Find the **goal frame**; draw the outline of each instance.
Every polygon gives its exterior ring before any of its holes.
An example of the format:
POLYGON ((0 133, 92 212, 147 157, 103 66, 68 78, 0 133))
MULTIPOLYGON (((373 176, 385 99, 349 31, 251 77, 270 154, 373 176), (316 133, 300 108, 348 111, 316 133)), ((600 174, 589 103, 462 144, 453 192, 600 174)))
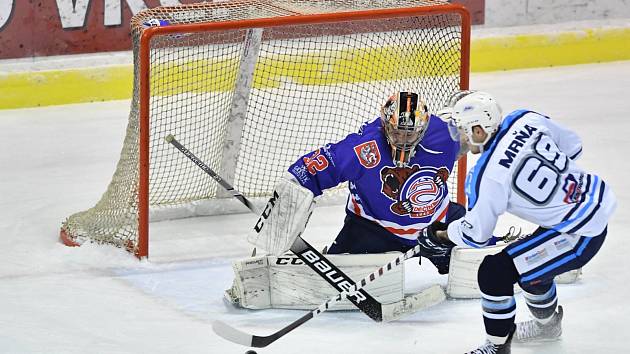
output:
MULTIPOLYGON (((462 33, 460 80, 460 89, 464 90, 469 88, 470 44, 470 35, 471 21, 469 12, 463 5, 455 4, 444 4, 435 6, 395 9, 355 11, 330 14, 305 15, 208 23, 198 24, 183 24, 174 26, 152 27, 143 31, 140 41, 140 108, 139 184, 138 188, 139 198, 139 239, 136 254, 138 258, 148 257, 149 229, 149 166, 150 78, 150 40, 157 35, 165 35, 183 32, 199 32, 229 30, 244 28, 277 27, 291 25, 319 23, 342 22, 350 20, 365 20, 449 13, 457 12, 461 17, 462 21, 461 35, 462 33)), ((464 155, 458 162, 457 181, 457 202, 465 205, 465 193, 463 184, 466 174, 466 158, 464 155)))
MULTIPOLYGON (((387 19, 404 17, 449 14, 458 14, 461 19, 461 43, 459 83, 460 89, 464 90, 469 88, 471 20, 470 13, 462 4, 440 3, 439 4, 404 8, 362 10, 320 14, 308 14, 215 22, 210 22, 191 24, 180 24, 145 28, 140 35, 138 59, 139 79, 139 109, 138 183, 137 187, 138 199, 138 237, 137 246, 127 246, 128 250, 132 251, 138 259, 147 258, 149 254, 149 230, 150 138, 150 104, 151 100, 150 83, 150 71, 151 39, 157 36, 168 35, 175 35, 179 33, 213 32, 253 28, 266 28, 296 25, 318 24, 353 21, 387 19)), ((467 170, 466 155, 458 160, 457 177, 457 202, 466 205, 464 185, 467 170)), ((60 238, 63 243, 70 246, 79 246, 62 228, 60 238)))

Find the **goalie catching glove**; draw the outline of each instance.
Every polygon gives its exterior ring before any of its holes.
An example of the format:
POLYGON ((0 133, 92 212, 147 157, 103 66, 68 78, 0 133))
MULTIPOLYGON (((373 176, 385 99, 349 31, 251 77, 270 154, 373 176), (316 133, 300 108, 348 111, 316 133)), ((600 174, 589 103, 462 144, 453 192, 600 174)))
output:
POLYGON ((248 236, 248 241, 255 246, 263 249, 272 254, 279 256, 289 250, 297 237, 301 235, 305 228, 314 206, 314 194, 308 189, 299 184, 291 174, 287 172, 277 183, 273 193, 261 215, 257 221, 253 229, 248 236))

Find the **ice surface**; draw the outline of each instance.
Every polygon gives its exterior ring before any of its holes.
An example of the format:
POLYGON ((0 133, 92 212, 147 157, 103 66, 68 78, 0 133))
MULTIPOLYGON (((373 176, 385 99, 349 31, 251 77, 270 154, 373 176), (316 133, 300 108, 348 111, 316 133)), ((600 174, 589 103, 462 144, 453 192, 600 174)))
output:
MULTIPOLYGON (((251 250, 244 237, 255 216, 246 214, 178 220, 152 224, 151 259, 141 262, 118 248, 90 245, 69 249, 58 242, 59 225, 66 216, 92 206, 106 189, 118 159, 129 109, 129 101, 101 103, 0 111, 0 353, 243 353, 247 349, 225 341, 211 332, 211 322, 218 318, 241 329, 265 335, 275 331, 303 315, 303 311, 276 310, 258 311, 235 310, 223 303, 222 294, 232 281, 231 260, 248 256, 251 250)), ((620 203, 610 224, 608 238, 599 254, 586 267, 578 284, 558 286, 560 301, 566 312, 562 341, 540 346, 513 346, 513 353, 627 353, 629 307, 625 303, 630 287, 630 244, 624 230, 629 226, 630 214, 626 208, 630 191, 625 185, 630 167, 625 161, 630 147, 630 99, 630 62, 613 63, 480 74, 471 76, 471 87, 492 92, 502 103, 505 112, 518 108, 533 108, 574 129, 584 140, 584 153, 579 163, 588 170, 595 171, 611 185, 620 203)), ((461 353, 477 346, 484 339, 479 300, 451 300, 394 323, 376 324, 358 312, 324 313, 258 353, 302 354, 317 353, 461 353)), ((318 208, 303 238, 321 248, 333 239, 343 220, 343 205, 318 208)), ((447 278, 439 275, 431 265, 416 266, 415 261, 407 263, 407 290, 416 290, 435 282, 444 284, 447 278)), ((509 216, 500 221, 496 233, 505 232, 511 223, 532 227, 509 216)), ((525 320, 527 311, 519 295, 517 317, 525 320)))

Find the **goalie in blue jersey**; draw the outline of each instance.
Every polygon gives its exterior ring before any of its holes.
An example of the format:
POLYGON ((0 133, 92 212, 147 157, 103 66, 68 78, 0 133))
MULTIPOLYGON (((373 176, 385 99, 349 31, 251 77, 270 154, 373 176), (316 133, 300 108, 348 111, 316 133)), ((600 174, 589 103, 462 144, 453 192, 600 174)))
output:
MULTIPOLYGON (((450 201, 447 180, 460 153, 460 143, 452 140, 446 123, 437 116, 428 113, 426 106, 417 93, 409 92, 398 92, 390 97, 382 108, 380 117, 364 124, 357 133, 351 134, 339 142, 328 144, 298 159, 288 170, 297 183, 317 196, 321 195, 323 190, 334 187, 343 182, 349 181, 349 194, 344 225, 328 251, 329 254, 349 253, 353 254, 395 251, 404 252, 417 244, 420 231, 429 225, 433 224, 445 229, 450 222, 463 216, 465 211, 462 206, 450 201)), ((432 254, 429 258, 441 274, 448 273, 450 252, 446 251, 441 254, 432 254)))

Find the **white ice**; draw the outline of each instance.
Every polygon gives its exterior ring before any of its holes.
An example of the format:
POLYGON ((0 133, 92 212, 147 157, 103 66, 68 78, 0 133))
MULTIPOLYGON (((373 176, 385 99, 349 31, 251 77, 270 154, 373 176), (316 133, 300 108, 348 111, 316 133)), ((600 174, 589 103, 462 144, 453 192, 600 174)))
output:
MULTIPOLYGON (((247 256, 251 249, 244 236, 254 217, 246 214, 162 222, 152 225, 151 258, 141 262, 120 248, 92 245, 69 249, 58 242, 59 223, 72 213, 91 207, 105 190, 116 165, 126 125, 129 101, 0 111, 0 353, 244 353, 246 348, 224 341, 211 331, 212 320, 220 319, 242 329, 266 336, 301 316, 304 311, 249 311, 232 309, 222 301, 222 292, 232 284, 231 260, 247 256)), ((595 171, 611 185, 619 199, 618 209, 610 224, 608 238, 599 254, 585 267, 581 281, 572 285, 559 285, 560 302, 565 308, 563 340, 540 346, 513 346, 513 353, 628 353, 630 307, 625 303, 630 289, 630 244, 625 232, 630 216, 626 203, 630 200, 630 189, 625 186, 630 170, 625 158, 630 150, 630 62, 613 63, 479 74, 472 75, 470 87, 493 92, 507 111, 518 108, 535 109, 576 130, 583 139, 584 153, 579 163, 588 170, 595 171)), ((393 323, 377 324, 358 312, 324 313, 257 353, 393 353, 461 353, 477 346, 484 339, 479 300, 451 300, 393 323)), ((343 221, 343 206, 317 208, 304 237, 319 248, 332 241, 343 221)), ((407 264, 407 290, 419 289, 433 282, 446 283, 431 266, 419 267, 413 262, 407 264)), ((505 231, 512 223, 528 226, 512 217, 501 220, 497 233, 505 231)), ((527 319, 527 311, 518 295, 518 318, 527 319)))

